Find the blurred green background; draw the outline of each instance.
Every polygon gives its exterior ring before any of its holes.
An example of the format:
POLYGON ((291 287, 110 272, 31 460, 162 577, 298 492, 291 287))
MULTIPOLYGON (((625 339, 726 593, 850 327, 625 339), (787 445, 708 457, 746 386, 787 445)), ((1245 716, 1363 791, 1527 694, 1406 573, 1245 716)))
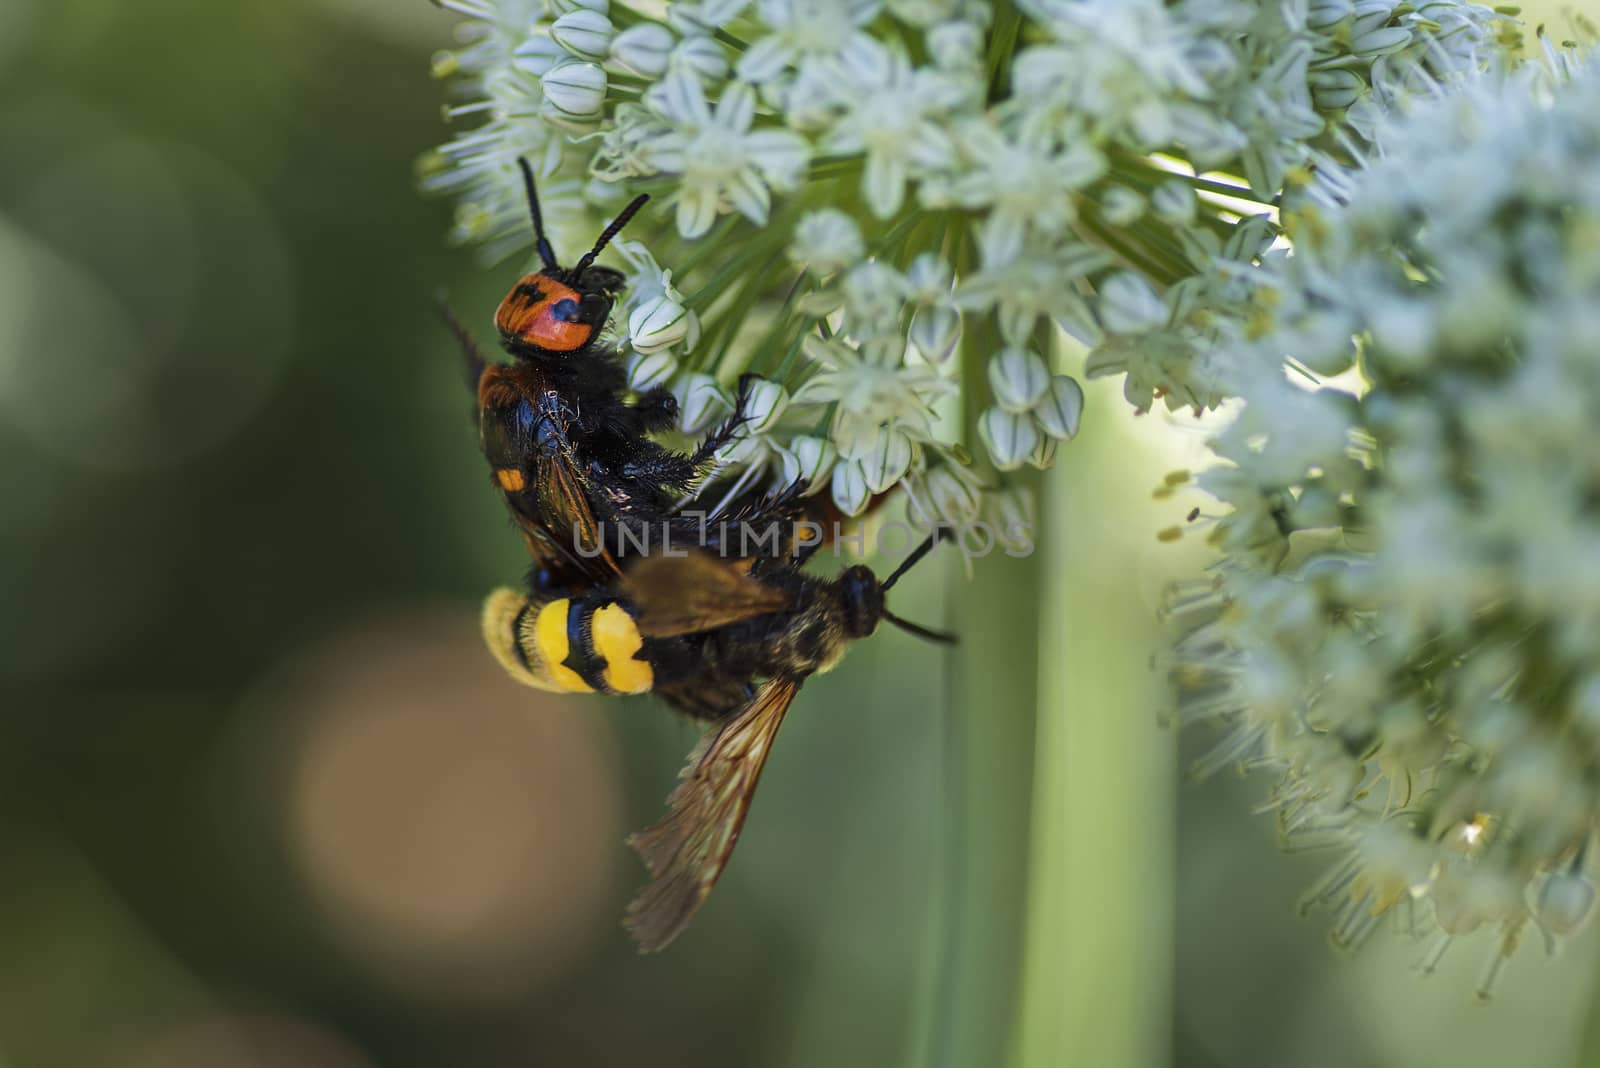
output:
POLYGON ((1594 930, 1553 961, 1527 946, 1488 1008, 1470 1000, 1488 942, 1458 947, 1430 980, 1408 974, 1417 945, 1383 937, 1354 959, 1336 956, 1295 901, 1329 858, 1280 856, 1256 781, 1185 784, 1180 771, 1207 740, 1162 731, 1152 612, 1166 583, 1204 560, 1197 547, 1154 541, 1191 503, 1149 499, 1163 472, 1201 461, 1203 425, 1129 414, 1112 384, 1095 384, 1086 429, 1046 486, 1047 550, 1030 563, 915 573, 896 608, 964 632, 957 658, 886 631, 806 689, 786 727, 732 868, 695 927, 664 956, 637 957, 617 921, 642 873, 620 840, 655 817, 695 731, 648 701, 558 700, 503 680, 476 635, 478 599, 522 570, 521 550, 484 478, 453 353, 428 303, 443 282, 470 319, 484 324, 512 274, 442 246, 450 208, 416 197, 412 160, 445 134, 426 62, 453 22, 420 0, 286 0, 276 4, 6 0, 0 7, 0 524, 0 1068, 487 1068, 511 1065, 672 1065, 1563 1066, 1600 1064, 1600 1038, 1592 1034, 1594 930))

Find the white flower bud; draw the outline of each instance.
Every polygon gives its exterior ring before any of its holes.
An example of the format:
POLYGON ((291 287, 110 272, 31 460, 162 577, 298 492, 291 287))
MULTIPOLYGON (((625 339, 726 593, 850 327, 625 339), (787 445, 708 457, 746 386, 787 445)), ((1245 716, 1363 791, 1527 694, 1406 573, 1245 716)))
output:
POLYGON ((1373 58, 1401 51, 1411 43, 1413 36, 1412 31, 1404 26, 1381 26, 1353 37, 1348 46, 1352 54, 1365 58, 1373 58))
POLYGON ((938 364, 944 363, 954 354, 961 335, 961 321, 959 311, 946 304, 920 307, 914 314, 908 333, 908 340, 928 362, 938 364))
POLYGON ((656 23, 640 23, 624 30, 612 40, 610 52, 611 58, 624 69, 647 79, 657 79, 665 74, 676 40, 671 30, 656 23))
POLYGON ((1142 217, 1146 209, 1146 203, 1143 197, 1134 190, 1122 185, 1113 185, 1101 195, 1101 212, 1109 224, 1120 227, 1131 225, 1142 217))
POLYGON ((702 373, 689 373, 672 382, 672 391, 678 403, 680 430, 690 434, 701 433, 732 412, 733 405, 721 387, 712 376, 702 373))
POLYGON ((1537 902, 1537 912, 1540 923, 1553 934, 1564 937, 1576 933, 1585 923, 1593 911, 1596 893, 1593 884, 1581 874, 1562 872, 1549 877, 1539 891, 1537 902))
POLYGON ((691 331, 693 315, 668 292, 663 292, 633 308, 628 317, 629 340, 633 349, 640 353, 656 353, 670 348, 687 338, 691 331))
POLYGON ((1003 548, 1016 553, 1029 553, 1035 547, 1034 532, 1037 526, 1037 509, 1034 494, 1025 487, 1008 487, 990 498, 990 507, 996 540, 1003 548))
POLYGON ((559 63, 569 59, 567 52, 552 38, 543 33, 535 33, 517 46, 513 53, 511 63, 517 70, 536 76, 543 77, 559 63))
POLYGON ((564 15, 557 19, 550 29, 550 37, 568 51, 581 59, 601 62, 607 57, 615 30, 606 15, 595 11, 580 9, 564 15))
POLYGON ((1084 403, 1084 397, 1081 386, 1070 376, 1058 375, 1052 377, 1049 388, 1038 404, 1033 413, 1042 430, 1053 439, 1069 440, 1077 435, 1084 403))
POLYGON ((1359 98, 1366 84, 1356 72, 1342 68, 1324 70, 1311 72, 1308 78, 1315 104, 1320 110, 1333 111, 1349 107, 1359 98))
POLYGON ((1100 286, 1100 320, 1107 331, 1114 334, 1136 334, 1151 331, 1164 325, 1168 317, 1168 311, 1162 299, 1145 279, 1130 272, 1122 271, 1110 275, 1100 286))
POLYGON ((977 485, 968 477, 963 477, 949 464, 941 464, 928 472, 923 482, 927 497, 934 514, 931 518, 956 527, 962 527, 977 519, 980 512, 981 497, 977 485))
POLYGON ((705 82, 720 82, 727 78, 730 67, 726 54, 716 40, 706 35, 694 35, 685 38, 672 51, 669 62, 691 71, 705 82))
POLYGON ((880 427, 871 447, 866 456, 859 461, 869 488, 874 493, 886 492, 900 480, 910 468, 914 454, 913 444, 907 435, 892 427, 880 427))
POLYGON ((794 263, 820 276, 834 274, 861 260, 866 252, 859 227, 850 216, 837 209, 826 208, 807 213, 797 223, 788 254, 794 263))
POLYGON ((762 435, 742 434, 719 449, 715 457, 719 464, 742 467, 755 467, 761 465, 777 451, 771 440, 762 435))
POLYGON ((666 383, 678 372, 677 361, 670 352, 662 350, 648 353, 640 351, 635 353, 628 363, 628 380, 631 388, 638 391, 644 391, 666 383))
POLYGON ((815 494, 828 484, 827 480, 838 458, 838 453, 831 441, 825 438, 803 435, 792 438, 783 454, 783 478, 786 485, 799 481, 803 486, 803 495, 810 496, 815 494))
POLYGON ((603 113, 607 80, 603 69, 594 63, 568 62, 552 69, 540 80, 545 99, 560 117, 577 122, 589 121, 599 118, 603 113))
POLYGON ((1028 412, 1039 402, 1051 385, 1051 375, 1042 358, 1033 352, 1017 348, 1005 348, 989 362, 988 378, 997 402, 1001 407, 1013 412, 1028 412))
POLYGON ((985 35, 975 23, 961 21, 947 21, 935 26, 926 33, 927 48, 935 66, 950 71, 968 70, 981 65, 985 54, 985 35))
POLYGON ((1037 444, 1028 457, 1028 463, 1037 469, 1046 470, 1053 466, 1059 443, 1058 439, 1045 435, 1041 435, 1037 444))
POLYGON ((837 463, 832 470, 831 489, 834 502, 846 516, 856 516, 864 511, 872 496, 861 464, 856 461, 845 460, 837 463))
POLYGON ((912 299, 924 304, 941 303, 950 300, 954 279, 953 270, 943 257, 931 252, 924 252, 915 257, 906 273, 906 279, 912 299))
POLYGON ((667 20, 670 27, 680 35, 708 34, 717 28, 708 18, 705 10, 700 4, 683 2, 679 0, 675 0, 667 6, 667 20))
POLYGON ((1174 179, 1166 182, 1156 189, 1151 198, 1151 209, 1158 218, 1176 227, 1188 226, 1193 222, 1197 208, 1197 199, 1193 188, 1182 180, 1174 179))
POLYGON ((1023 465, 1038 446, 1042 437, 1031 415, 1011 412, 998 407, 992 407, 983 412, 978 421, 979 434, 996 466, 1002 470, 1013 470, 1023 465))
POLYGON ((603 15, 609 12, 609 0, 547 0, 550 13, 556 17, 581 10, 593 11, 603 15))
POLYGON ((753 379, 744 386, 743 413, 746 417, 745 428, 752 434, 761 434, 771 429, 781 417, 787 408, 790 400, 788 392, 780 383, 766 379, 753 379))

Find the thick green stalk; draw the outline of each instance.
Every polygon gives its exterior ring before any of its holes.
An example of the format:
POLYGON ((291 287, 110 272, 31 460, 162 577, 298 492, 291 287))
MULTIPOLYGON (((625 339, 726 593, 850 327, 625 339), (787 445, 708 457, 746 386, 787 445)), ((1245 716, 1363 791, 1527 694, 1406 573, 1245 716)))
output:
MULTIPOLYGON (((960 633, 945 707, 939 877, 934 906, 933 966, 922 1002, 914 1064, 938 1068, 1002 1064, 1010 1052, 1020 960, 1033 748, 1039 577, 1036 558, 1013 559, 997 548, 975 562, 969 578, 959 552, 950 551, 953 591, 950 625, 960 633)), ((963 344, 963 376, 970 385, 982 384, 988 357, 1001 346, 995 323, 987 317, 970 321, 963 344)), ((963 427, 971 428, 985 399, 972 387, 964 395, 963 427)), ((974 251, 968 241, 955 254, 964 272, 974 251)))
POLYGON ((1151 601, 1160 587, 1159 566, 1148 497, 1136 487, 1157 482, 1159 465, 1131 451, 1125 410, 1114 383, 1090 384, 1085 433, 1059 452, 1057 467, 1048 475, 1042 516, 1038 696, 1026 934, 1014 1066, 1033 1068, 1079 1065, 1167 1065, 1170 1042, 1174 822, 1173 738, 1156 727, 1162 688, 1148 661, 1156 639, 1151 601))
POLYGON ((944 716, 940 876, 935 912, 937 963, 919 1029, 923 1045, 912 1063, 937 1068, 1002 1064, 1009 1053, 1020 958, 1032 763, 1038 570, 1032 559, 1012 560, 999 552, 978 562, 970 581, 953 552, 951 625, 960 632, 944 716))

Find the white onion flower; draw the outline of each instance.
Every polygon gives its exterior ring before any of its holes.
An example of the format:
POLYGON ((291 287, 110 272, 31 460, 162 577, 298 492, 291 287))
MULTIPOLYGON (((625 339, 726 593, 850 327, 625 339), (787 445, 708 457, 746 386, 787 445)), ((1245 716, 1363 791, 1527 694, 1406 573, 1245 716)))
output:
MULTIPOLYGON (((1593 913, 1596 836, 1600 831, 1600 276, 1600 70, 1566 83, 1528 67, 1512 75, 1483 75, 1376 125, 1374 154, 1365 169, 1344 171, 1331 161, 1287 220, 1297 245, 1258 280, 1264 319, 1232 369, 1229 389, 1246 399, 1242 415, 1212 446, 1221 463, 1199 479, 1227 508, 1210 533, 1225 557, 1214 580, 1178 594, 1172 671, 1186 716, 1223 723, 1228 734, 1204 765, 1263 767, 1277 776, 1271 799, 1291 843, 1338 847, 1345 857, 1310 898, 1333 909, 1336 941, 1355 944, 1392 912, 1434 934, 1427 967, 1457 938, 1492 931, 1483 996, 1524 933, 1538 929, 1551 941, 1573 935, 1593 913), (1305 368, 1341 372, 1360 359, 1357 390, 1308 380, 1305 368)), ((1363 47, 1388 49, 1394 41, 1367 36, 1363 47)))
MULTIPOLYGON (((530 245, 517 158, 532 162, 557 246, 570 256, 634 192, 655 197, 614 247, 633 268, 613 320, 639 382, 667 382, 680 397, 680 431, 701 433, 716 408, 713 386, 752 370, 781 385, 791 403, 742 453, 770 478, 814 467, 846 512, 968 450, 984 494, 1008 492, 1007 469, 1047 465, 1080 424, 1083 392, 1062 370, 1071 338, 1089 348, 1084 374, 1119 376, 1133 406, 1207 409, 1234 392, 1238 345, 1263 319, 1261 275, 1281 256, 1277 213, 1323 153, 1344 166, 1368 157, 1385 112, 1466 76, 1498 54, 1509 19, 1464 0, 1284 0, 1024 0, 1001 8, 984 0, 709 0, 645 8, 620 0, 438 0, 465 18, 460 47, 437 58, 434 69, 453 80, 452 120, 475 123, 425 160, 425 186, 459 199, 455 236, 499 255, 530 245), (823 426, 838 462, 783 460, 823 426), (964 390, 970 397, 944 422, 935 407, 964 390)), ((1448 320, 1459 330, 1505 312, 1487 287, 1448 320)), ((1419 322, 1396 307, 1374 331, 1422 345, 1419 322)))

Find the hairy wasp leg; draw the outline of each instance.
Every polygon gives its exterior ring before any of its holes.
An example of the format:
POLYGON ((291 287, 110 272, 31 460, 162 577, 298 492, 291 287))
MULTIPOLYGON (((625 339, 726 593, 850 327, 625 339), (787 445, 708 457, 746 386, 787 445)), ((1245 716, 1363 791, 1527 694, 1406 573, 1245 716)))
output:
POLYGON ((487 364, 477 343, 470 332, 451 307, 445 294, 441 289, 436 295, 436 307, 441 318, 460 346, 464 361, 468 387, 475 395, 480 381, 487 364))
POLYGON ((738 395, 734 411, 717 427, 710 432, 690 456, 690 462, 697 470, 712 460, 717 452, 735 439, 740 428, 750 420, 747 410, 751 383, 761 377, 753 374, 741 375, 738 395))

